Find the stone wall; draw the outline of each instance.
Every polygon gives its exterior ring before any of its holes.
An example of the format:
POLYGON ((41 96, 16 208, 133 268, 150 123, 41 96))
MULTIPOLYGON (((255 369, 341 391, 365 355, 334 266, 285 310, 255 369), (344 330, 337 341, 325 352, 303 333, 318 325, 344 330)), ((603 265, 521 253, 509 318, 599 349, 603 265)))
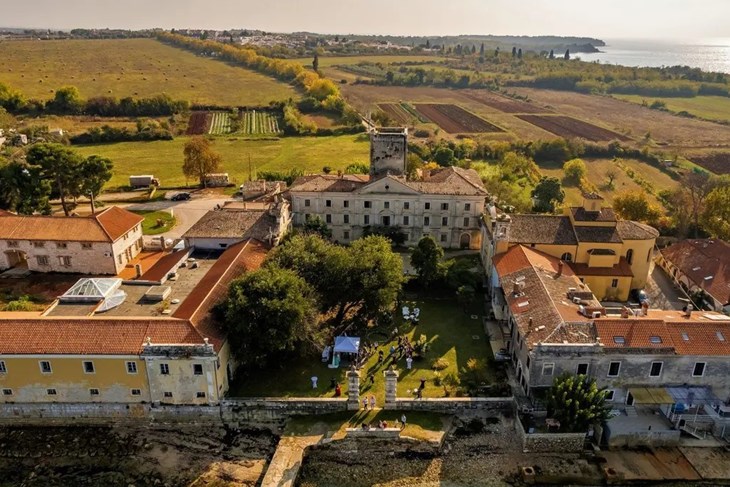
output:
POLYGON ((512 397, 504 398, 491 398, 468 397, 464 398, 435 398, 413 399, 402 399, 398 398, 394 403, 386 403, 383 409, 390 410, 417 411, 425 411, 448 414, 453 414, 461 416, 467 415, 471 412, 475 413, 488 412, 506 412, 514 410, 514 400, 512 397))
POLYGON ((681 431, 677 430, 660 430, 650 431, 639 431, 617 434, 613 434, 609 436, 608 444, 609 448, 634 448, 644 446, 648 446, 653 448, 666 447, 675 447, 679 445, 681 435, 681 431))
POLYGON ((276 423, 291 417, 327 414, 348 411, 348 403, 346 398, 329 399, 311 398, 273 399, 259 398, 225 399, 221 404, 221 416, 226 423, 276 423))
POLYGON ((524 452, 545 453, 572 453, 584 451, 586 433, 536 433, 530 434, 525 432, 521 421, 518 416, 514 421, 516 430, 522 442, 524 452))

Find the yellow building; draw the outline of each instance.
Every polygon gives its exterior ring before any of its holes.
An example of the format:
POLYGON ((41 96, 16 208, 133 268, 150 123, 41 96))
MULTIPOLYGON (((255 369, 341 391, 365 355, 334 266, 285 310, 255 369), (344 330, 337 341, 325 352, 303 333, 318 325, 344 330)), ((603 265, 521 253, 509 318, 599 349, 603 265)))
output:
POLYGON ((490 274, 492 257, 503 253, 512 246, 520 244, 558 258, 569 264, 577 276, 588 285, 599 300, 627 301, 631 290, 644 288, 647 281, 653 250, 658 233, 654 228, 634 221, 618 220, 612 208, 602 206, 603 198, 594 193, 585 193, 583 206, 566 208, 565 215, 498 215, 494 209, 484 217, 482 229, 482 259, 490 274))

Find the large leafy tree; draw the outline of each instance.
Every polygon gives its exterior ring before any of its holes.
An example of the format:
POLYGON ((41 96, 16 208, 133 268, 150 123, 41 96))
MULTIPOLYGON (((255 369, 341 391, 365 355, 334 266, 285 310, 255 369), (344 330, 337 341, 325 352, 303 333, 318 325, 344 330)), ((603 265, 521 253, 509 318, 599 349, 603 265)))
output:
POLYGON ((184 157, 183 168, 183 172, 186 177, 198 179, 201 185, 205 187, 206 175, 218 171, 221 165, 222 158, 218 153, 214 151, 211 144, 207 139, 200 137, 194 137, 185 144, 183 151, 184 157))
POLYGON ((613 204, 613 208, 621 219, 632 220, 646 222, 652 224, 656 222, 661 215, 661 210, 649 201, 646 194, 642 191, 627 191, 615 196, 613 204))
POLYGON ((69 148, 59 144, 51 143, 34 144, 28 151, 26 158, 29 165, 40 167, 40 174, 45 179, 51 181, 53 189, 52 195, 60 198, 63 210, 66 216, 69 216, 69 210, 66 203, 66 198, 78 194, 81 183, 79 176, 79 169, 83 160, 81 156, 69 148))
POLYGON ((573 432, 586 432, 591 425, 603 423, 608 420, 609 410, 605 404, 606 392, 604 388, 598 388, 594 379, 581 375, 575 376, 568 374, 563 374, 555 378, 546 398, 548 416, 556 419, 560 422, 562 431, 573 432))
POLYGON ((534 208, 536 212, 547 212, 551 213, 555 210, 556 204, 561 204, 564 200, 565 194, 558 179, 554 177, 549 177, 543 176, 538 183, 530 195, 535 199, 534 208))
POLYGON ((232 283, 226 300, 222 305, 224 317, 223 325, 227 332, 233 354, 241 364, 261 366, 294 353, 318 348, 321 344, 320 324, 318 318, 316 297, 312 288, 300 277, 294 271, 273 266, 268 266, 247 274, 232 283))
POLYGON ((100 194, 103 187, 112 177, 113 164, 109 159, 93 155, 82 161, 78 169, 78 173, 80 181, 79 190, 80 195, 89 196, 92 213, 95 213, 95 199, 100 194))
POLYGON ((565 176, 566 180, 567 180, 578 185, 586 175, 587 171, 586 165, 582 159, 576 158, 568 161, 563 165, 563 169, 565 176))
POLYGON ((442 278, 444 274, 444 269, 441 261, 444 254, 443 248, 430 236, 424 236, 419 241, 416 247, 411 251, 410 262, 417 272, 419 280, 424 287, 428 287, 435 282, 442 278))
POLYGON ((390 240, 382 236, 372 235, 356 240, 348 249, 351 259, 351 279, 353 295, 350 303, 355 306, 360 305, 361 314, 367 317, 373 317, 378 313, 392 308, 401 290, 404 278, 403 277, 402 258, 392 250, 390 240))
POLYGON ((326 239, 330 239, 332 236, 332 232, 325 222, 321 217, 314 215, 316 216, 309 216, 306 220, 303 229, 304 233, 311 234, 316 234, 326 239))
POLYGON ((718 186, 709 193, 704 203, 704 210, 702 214, 702 223, 704 228, 712 235, 725 240, 730 240, 730 187, 726 186, 718 186))
POLYGON ((16 212, 20 214, 31 214, 35 213, 50 214, 51 208, 49 202, 49 198, 51 191, 51 186, 49 181, 43 179, 40 168, 20 162, 11 162, 4 166, 0 167, 0 208, 16 212))
POLYGON ((74 115, 82 113, 85 103, 78 89, 74 86, 66 86, 57 90, 54 96, 54 99, 48 102, 50 108, 57 113, 74 115))

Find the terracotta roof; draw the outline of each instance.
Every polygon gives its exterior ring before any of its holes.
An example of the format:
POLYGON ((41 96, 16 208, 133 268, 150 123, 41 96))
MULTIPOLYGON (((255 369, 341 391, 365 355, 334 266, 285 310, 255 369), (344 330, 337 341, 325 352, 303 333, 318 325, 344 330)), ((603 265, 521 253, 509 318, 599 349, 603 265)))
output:
POLYGON ((184 234, 182 238, 237 238, 241 239, 252 238, 265 241, 270 229, 276 227, 276 218, 272 216, 265 210, 224 209, 220 210, 209 211, 184 234))
POLYGON ((730 355, 730 322, 703 322, 689 321, 685 323, 668 323, 667 327, 673 339, 677 353, 687 355, 730 355), (721 336, 725 340, 720 340, 721 336))
POLYGON ((574 228, 575 234, 579 242, 598 243, 621 243, 622 241, 615 226, 606 227, 592 226, 580 226, 576 225, 574 228))
POLYGON ((678 269, 696 285, 702 288, 714 298, 724 305, 730 302, 730 244, 718 239, 708 239, 698 240, 694 239, 680 242, 665 248, 660 251, 664 258, 678 269))
POLYGON ((596 333, 604 347, 609 348, 674 349, 674 342, 665 322, 661 320, 640 318, 618 319, 596 319, 594 323, 596 333))
POLYGON ((590 267, 585 263, 569 263, 570 266, 577 275, 584 276, 605 276, 628 277, 633 277, 633 273, 628 262, 624 257, 620 257, 619 263, 611 267, 590 267))
POLYGON ((48 317, 19 320, 0 317, 0 354, 88 354, 133 355, 139 354, 147 337, 151 338, 153 343, 200 344, 204 341, 187 321, 166 318, 158 319, 138 319, 84 317, 80 318, 48 317))
POLYGON ((516 214, 518 215, 511 215, 512 222, 509 229, 509 238, 510 242, 525 244, 577 245, 577 240, 570 219, 566 216, 540 215, 516 214))
POLYGON ((132 229, 144 219, 142 217, 116 206, 111 206, 92 216, 80 217, 26 216, 0 214, 0 239, 9 240, 69 241, 98 242, 113 242, 132 229))
POLYGON ((306 192, 351 192, 365 185, 369 180, 369 175, 323 175, 310 175, 297 178, 290 187, 288 191, 297 192, 295 191, 306 192))
POLYGON ((601 208, 600 211, 594 212, 585 210, 583 207, 571 207, 570 210, 575 221, 585 221, 608 222, 613 222, 617 220, 614 210, 612 208, 608 207, 601 208))
POLYGON ((629 220, 619 220, 617 223, 617 229, 620 237, 624 240, 649 240, 657 238, 659 235, 659 231, 649 225, 629 220))

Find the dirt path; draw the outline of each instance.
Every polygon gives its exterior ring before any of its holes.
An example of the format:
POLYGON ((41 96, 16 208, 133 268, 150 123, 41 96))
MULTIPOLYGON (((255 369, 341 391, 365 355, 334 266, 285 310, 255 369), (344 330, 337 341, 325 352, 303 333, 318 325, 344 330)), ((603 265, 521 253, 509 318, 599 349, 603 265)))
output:
POLYGON ((261 487, 293 487, 296 480, 303 461, 304 453, 307 448, 320 442, 323 437, 320 433, 315 435, 290 436, 282 437, 267 470, 262 482, 261 487))

